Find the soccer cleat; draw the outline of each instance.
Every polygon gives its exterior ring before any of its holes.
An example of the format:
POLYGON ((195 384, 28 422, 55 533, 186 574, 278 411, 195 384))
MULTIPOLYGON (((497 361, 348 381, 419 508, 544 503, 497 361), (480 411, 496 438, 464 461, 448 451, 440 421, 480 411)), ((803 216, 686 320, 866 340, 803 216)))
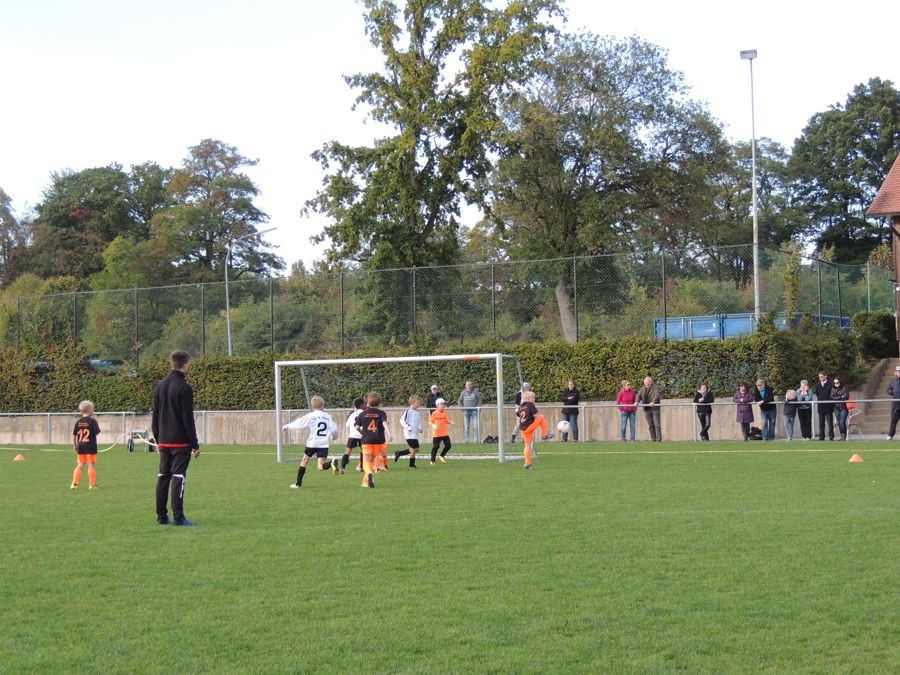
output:
POLYGON ((197 523, 190 520, 186 518, 180 518, 182 519, 177 519, 173 522, 174 526, 178 526, 187 527, 197 526, 197 523))
POLYGON ((887 435, 885 440, 889 440, 887 441, 893 440, 893 436, 889 435, 887 435))
POLYGON ((400 454, 398 450, 397 452, 394 453, 394 462, 396 463, 399 459, 400 454))
POLYGON ((542 440, 549 440, 553 438, 554 436, 554 434, 552 432, 547 434, 542 437, 542 440))
POLYGON ((413 469, 417 469, 418 468, 415 464, 411 464, 410 463, 409 468, 413 469))
POLYGON ((375 488, 374 479, 373 474, 369 473, 367 477, 367 486, 370 488, 375 488))
POLYGON ((337 476, 340 472, 340 469, 337 460, 333 460, 332 463, 331 467, 333 475, 337 476))
POLYGON ((98 489, 96 483, 95 485, 91 485, 89 486, 89 490, 94 490, 98 489))
POLYGON ((431 466, 435 465, 436 462, 433 459, 430 463, 430 465, 433 465, 431 466))
POLYGON ((440 462, 446 465, 447 461, 443 455, 440 455, 439 458, 440 462))
POLYGON ((74 483, 73 482, 70 486, 70 490, 76 490, 78 489, 78 485, 74 483))
POLYGON ((524 467, 524 469, 529 470, 532 468, 532 464, 525 464, 524 467))
POLYGON ((158 517, 157 520, 157 524, 160 525, 169 525, 170 523, 168 516, 163 516, 165 517, 158 517))
POLYGON ((289 487, 292 489, 298 489, 302 486, 296 483, 289 484, 291 485, 289 487))

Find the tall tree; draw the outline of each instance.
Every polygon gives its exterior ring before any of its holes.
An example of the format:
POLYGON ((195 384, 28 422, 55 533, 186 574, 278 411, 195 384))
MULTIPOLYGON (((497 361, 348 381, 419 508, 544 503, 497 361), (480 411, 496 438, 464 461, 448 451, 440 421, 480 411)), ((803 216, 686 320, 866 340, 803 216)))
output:
POLYGON ((191 148, 181 167, 173 173, 167 186, 176 203, 151 215, 152 236, 168 253, 173 265, 173 276, 183 281, 217 280, 221 277, 228 244, 233 241, 231 264, 236 276, 246 273, 263 274, 285 267, 279 256, 260 250, 265 244, 257 233, 258 226, 268 222, 268 216, 253 203, 259 189, 241 169, 254 166, 259 162, 242 156, 237 148, 218 140, 206 139, 191 148))
MULTIPOLYGON (((496 220, 508 239, 513 258, 558 257, 674 245, 695 238, 693 226, 712 205, 711 179, 723 165, 728 153, 720 129, 703 107, 689 99, 680 74, 669 69, 661 49, 635 37, 623 40, 586 35, 562 36, 518 95, 510 99, 506 117, 509 133, 494 180, 496 220)), ((565 339, 576 340, 575 319, 572 310, 572 277, 567 263, 553 281, 565 339)))
MULTIPOLYGON (((382 71, 345 77, 347 83, 360 91, 356 104, 367 106, 370 118, 390 130, 371 146, 353 147, 335 141, 326 144, 313 155, 327 173, 322 188, 306 207, 330 219, 318 241, 331 241, 330 259, 351 261, 369 269, 404 268, 456 263, 460 258, 459 217, 463 202, 483 204, 483 182, 490 169, 489 151, 501 126, 497 108, 500 99, 525 79, 551 28, 543 20, 560 13, 556 0, 514 0, 501 5, 483 0, 364 0, 366 34, 384 58, 382 71)), ((364 311, 355 316, 366 330, 378 329, 392 338, 413 332, 416 308, 399 312, 397 307, 409 307, 410 274, 368 274, 359 294, 365 296, 364 311)), ((420 293, 418 309, 429 310, 427 295, 420 293)), ((442 283, 459 283, 460 275, 450 272, 442 283)), ((444 287, 445 298, 453 289, 444 287)))
POLYGON ((6 288, 24 269, 23 262, 25 258, 28 241, 28 232, 26 226, 21 223, 13 211, 11 197, 0 187, 0 288, 6 288))
POLYGON ((810 222, 807 233, 819 251, 833 245, 837 262, 864 263, 870 251, 879 244, 890 240, 887 224, 881 220, 866 220, 865 213, 900 150, 900 94, 890 81, 873 78, 866 83, 857 85, 843 106, 838 104, 813 116, 795 143, 789 166, 795 181, 795 200, 810 222))

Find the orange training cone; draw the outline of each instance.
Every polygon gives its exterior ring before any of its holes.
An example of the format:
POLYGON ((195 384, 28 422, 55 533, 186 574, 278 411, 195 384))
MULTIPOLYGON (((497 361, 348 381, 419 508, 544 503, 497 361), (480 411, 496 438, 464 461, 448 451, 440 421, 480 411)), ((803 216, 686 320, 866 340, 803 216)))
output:
POLYGON ((864 461, 862 457, 858 454, 854 453, 850 459, 849 458, 849 463, 863 463, 864 461))
POLYGON ((14 461, 24 461, 27 459, 21 454, 19 454, 15 456, 14 461))

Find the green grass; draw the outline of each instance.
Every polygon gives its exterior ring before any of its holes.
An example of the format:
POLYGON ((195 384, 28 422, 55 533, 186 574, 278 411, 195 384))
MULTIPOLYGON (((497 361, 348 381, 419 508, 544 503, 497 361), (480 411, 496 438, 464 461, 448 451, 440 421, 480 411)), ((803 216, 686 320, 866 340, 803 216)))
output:
POLYGON ((302 490, 289 490, 297 464, 276 464, 271 447, 210 447, 190 465, 185 511, 199 528, 155 526, 153 499, 157 455, 116 449, 99 456, 99 491, 69 491, 73 453, 27 449, 25 462, 13 462, 14 450, 0 450, 0 618, 0 672, 555 672, 897 672, 900 668, 900 529, 900 454, 883 445, 722 443, 544 445, 533 472, 523 471, 519 462, 461 461, 410 471, 403 462, 377 477, 376 491, 359 489, 359 474, 308 473, 302 490), (853 450, 865 456, 865 464, 847 464, 853 450))

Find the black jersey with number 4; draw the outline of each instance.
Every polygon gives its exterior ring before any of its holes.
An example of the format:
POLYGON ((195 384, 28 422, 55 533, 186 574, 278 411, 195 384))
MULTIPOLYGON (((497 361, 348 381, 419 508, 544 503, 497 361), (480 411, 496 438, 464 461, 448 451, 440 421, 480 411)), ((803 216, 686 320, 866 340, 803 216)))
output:
POLYGON ((357 416, 356 425, 361 431, 361 444, 365 445, 386 444, 385 427, 387 417, 386 412, 378 408, 367 407, 357 416))
POLYGON ((78 454, 98 454, 96 438, 100 431, 99 425, 95 419, 91 417, 82 417, 76 422, 73 433, 78 454))

